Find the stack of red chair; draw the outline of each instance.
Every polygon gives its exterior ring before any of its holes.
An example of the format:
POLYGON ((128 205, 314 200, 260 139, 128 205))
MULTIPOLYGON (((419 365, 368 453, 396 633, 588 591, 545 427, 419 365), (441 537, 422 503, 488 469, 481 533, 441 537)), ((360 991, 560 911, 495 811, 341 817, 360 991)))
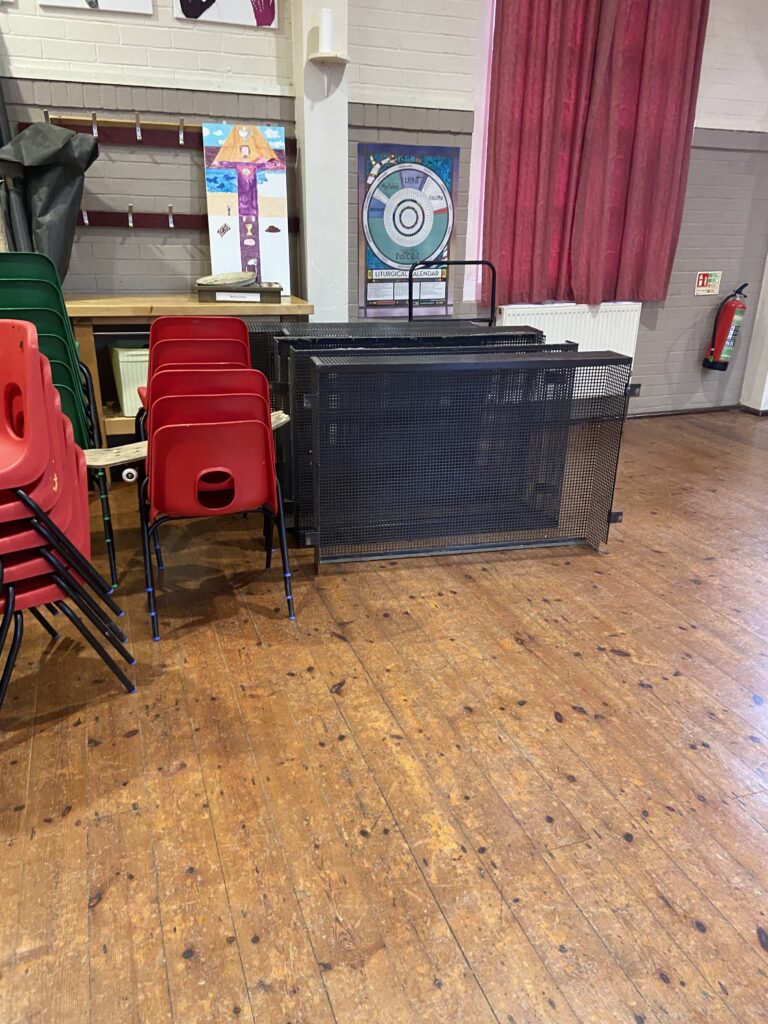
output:
POLYGON ((0 615, 0 654, 4 648, 13 623, 13 635, 0 679, 0 705, 4 699, 23 636, 24 611, 28 610, 55 640, 59 635, 44 615, 42 608, 54 615, 63 614, 98 653, 130 693, 136 688, 90 629, 66 602, 71 601, 99 634, 131 665, 136 661, 124 646, 126 639, 102 605, 118 616, 123 614, 110 596, 111 588, 90 563, 90 529, 85 458, 75 443, 70 421, 62 412, 58 392, 53 386, 49 361, 39 353, 35 326, 26 322, 0 319, 0 364, 3 370, 0 385, 0 615))
POLYGON ((289 618, 295 619, 282 501, 276 477, 268 382, 262 372, 250 368, 249 336, 245 323, 235 317, 164 317, 153 322, 150 334, 149 380, 142 397, 145 415, 142 430, 148 442, 145 478, 139 482, 139 503, 149 615, 154 639, 159 639, 153 570, 150 546, 153 542, 159 570, 164 568, 157 533, 160 524, 176 518, 209 517, 253 511, 263 512, 265 522, 266 568, 271 566, 273 525, 277 525, 283 566, 283 578, 289 618))

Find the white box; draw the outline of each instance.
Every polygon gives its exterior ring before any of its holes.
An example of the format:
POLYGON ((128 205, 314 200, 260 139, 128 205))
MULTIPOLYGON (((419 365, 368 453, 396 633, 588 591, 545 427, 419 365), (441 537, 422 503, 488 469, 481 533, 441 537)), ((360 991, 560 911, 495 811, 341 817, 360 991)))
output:
POLYGON ((149 353, 147 348, 123 348, 110 346, 110 355, 122 413, 126 416, 134 417, 139 410, 140 404, 137 388, 147 386, 149 353))

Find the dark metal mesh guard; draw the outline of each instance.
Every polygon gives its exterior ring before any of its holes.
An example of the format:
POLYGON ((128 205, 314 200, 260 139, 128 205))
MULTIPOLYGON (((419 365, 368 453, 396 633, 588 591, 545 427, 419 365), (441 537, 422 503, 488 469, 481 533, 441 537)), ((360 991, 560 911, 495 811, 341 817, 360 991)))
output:
MULTIPOLYGON (((538 329, 525 326, 491 327, 459 321, 429 322, 349 322, 314 323, 276 322, 260 323, 251 319, 249 323, 252 366, 266 374, 271 384, 272 410, 290 413, 288 356, 292 342, 299 339, 305 342, 303 348, 338 349, 343 341, 354 342, 354 347, 388 348, 395 344, 434 338, 434 345, 447 338, 468 337, 476 338, 478 344, 490 343, 501 338, 543 343, 546 336, 538 329)), ((292 431, 284 430, 276 434, 276 463, 286 511, 293 512, 293 460, 292 431)))
POLYGON ((347 560, 450 551, 585 541, 595 547, 606 541, 632 360, 611 352, 554 354, 353 357, 313 357, 313 480, 317 528, 315 540, 317 561, 347 560))
MULTIPOLYGON (((251 333, 252 365, 266 373, 271 383, 272 410, 290 413, 289 376, 288 358, 292 347, 301 340, 301 347, 318 351, 339 349, 347 341, 352 348, 388 349, 394 345, 420 344, 426 347, 442 345, 446 339, 474 339, 477 344, 503 343, 512 346, 527 342, 544 343, 544 334, 539 329, 522 326, 491 328, 447 320, 443 323, 290 323, 273 324, 268 330, 268 357, 261 346, 256 346, 251 333), (257 347, 260 353, 257 360, 252 350, 257 347)), ((276 435, 276 464, 285 504, 289 512, 293 514, 293 474, 294 451, 302 451, 293 447, 293 430, 283 430, 276 435)))
POLYGON ((533 341, 544 341, 544 333, 538 329, 524 326, 502 327, 491 327, 459 321, 429 322, 338 322, 324 323, 260 322, 252 320, 248 322, 251 344, 252 366, 264 372, 270 381, 287 381, 287 366, 281 360, 288 348, 284 345, 274 345, 280 339, 303 339, 327 342, 327 347, 337 347, 339 341, 364 338, 381 339, 381 346, 386 347, 386 339, 417 339, 432 336, 442 338, 471 335, 482 336, 524 336, 533 341))
MULTIPOLYGON (((315 531, 312 467, 312 412, 304 397, 312 390, 312 356, 318 353, 318 349, 303 347, 311 342, 292 340, 288 352, 288 406, 286 410, 290 416, 290 449, 286 451, 285 468, 290 465, 291 479, 281 484, 283 492, 291 495, 294 527, 301 545, 307 544, 307 534, 315 531)), ((415 339, 409 347, 390 347, 395 339, 388 340, 387 355, 405 355, 409 353, 444 355, 458 352, 474 354, 493 352, 503 354, 510 351, 542 351, 543 343, 532 342, 525 336, 471 336, 461 337, 415 339)), ((377 358, 381 357, 381 349, 333 348, 334 356, 358 355, 362 357, 377 358)), ((573 341, 546 346, 547 352, 576 351, 578 346, 573 341)))

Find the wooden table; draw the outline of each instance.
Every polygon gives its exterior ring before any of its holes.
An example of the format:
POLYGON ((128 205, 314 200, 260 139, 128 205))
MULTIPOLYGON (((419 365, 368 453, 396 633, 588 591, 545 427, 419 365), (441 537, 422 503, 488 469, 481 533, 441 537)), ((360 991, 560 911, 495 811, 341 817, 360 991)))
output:
POLYGON ((91 371, 103 435, 106 439, 111 435, 133 433, 133 418, 120 415, 105 415, 102 402, 94 333, 94 326, 123 324, 148 325, 157 317, 167 315, 231 315, 250 318, 265 317, 282 320, 306 320, 314 311, 314 307, 304 299, 286 295, 280 303, 243 302, 199 302, 195 294, 183 293, 162 294, 77 296, 66 299, 67 310, 73 321, 74 332, 80 348, 80 358, 91 371))

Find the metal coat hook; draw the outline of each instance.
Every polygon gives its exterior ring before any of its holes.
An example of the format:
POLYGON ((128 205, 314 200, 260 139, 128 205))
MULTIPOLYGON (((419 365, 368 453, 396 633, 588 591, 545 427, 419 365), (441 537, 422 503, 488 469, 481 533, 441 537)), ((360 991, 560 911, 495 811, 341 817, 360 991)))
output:
POLYGON ((91 116, 91 128, 93 136, 97 139, 99 134, 98 129, 97 116, 95 110, 91 116))
POLYGON ((87 227, 89 226, 89 220, 88 213, 85 207, 81 207, 81 212, 83 221, 83 225, 87 227))
POLYGON ((172 229, 175 227, 173 216, 173 208, 172 204, 169 204, 168 209, 168 227, 172 229))
POLYGON ((184 119, 183 117, 179 119, 178 137, 180 146, 184 146, 185 142, 184 123, 184 119))
POLYGON ((140 115, 137 111, 135 114, 135 126, 136 138, 137 142, 142 142, 142 133, 141 126, 140 115))
POLYGON ((134 227, 133 214, 133 204, 128 204, 128 227, 132 229, 134 227))
POLYGON ((44 109, 43 114, 45 123, 48 124, 50 123, 50 113, 48 109, 44 109))

